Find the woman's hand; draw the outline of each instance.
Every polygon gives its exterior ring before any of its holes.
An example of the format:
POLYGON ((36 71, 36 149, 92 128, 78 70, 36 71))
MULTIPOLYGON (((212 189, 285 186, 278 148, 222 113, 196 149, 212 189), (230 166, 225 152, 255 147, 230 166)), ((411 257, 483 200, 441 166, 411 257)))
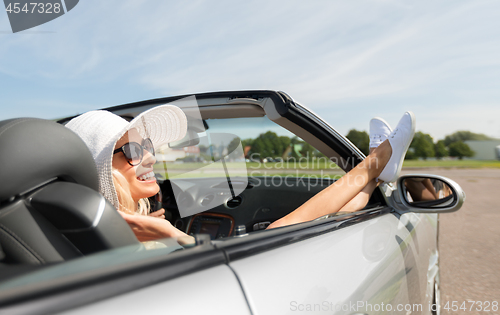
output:
POLYGON ((153 217, 164 219, 165 219, 165 214, 164 216, 165 210, 163 208, 154 212, 149 213, 148 216, 153 217))
POLYGON ((173 227, 169 221, 163 219, 159 219, 158 217, 138 215, 131 215, 118 211, 129 225, 140 242, 154 240, 167 237, 176 237, 176 238, 185 236, 189 237, 188 235, 174 227, 173 227))

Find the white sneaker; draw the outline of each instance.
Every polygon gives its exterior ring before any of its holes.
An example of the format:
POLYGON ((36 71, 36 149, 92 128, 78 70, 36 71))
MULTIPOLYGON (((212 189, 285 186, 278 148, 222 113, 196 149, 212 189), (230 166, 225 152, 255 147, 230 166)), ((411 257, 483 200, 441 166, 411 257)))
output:
POLYGON ((369 148, 374 148, 378 147, 381 143, 385 141, 392 131, 392 129, 388 123, 384 119, 376 117, 372 119, 371 118, 369 132, 370 139, 369 148))
POLYGON ((399 176, 405 155, 412 141, 415 131, 415 115, 411 112, 406 112, 403 116, 394 130, 388 137, 388 139, 392 149, 392 154, 387 164, 377 179, 386 182, 395 182, 399 176))

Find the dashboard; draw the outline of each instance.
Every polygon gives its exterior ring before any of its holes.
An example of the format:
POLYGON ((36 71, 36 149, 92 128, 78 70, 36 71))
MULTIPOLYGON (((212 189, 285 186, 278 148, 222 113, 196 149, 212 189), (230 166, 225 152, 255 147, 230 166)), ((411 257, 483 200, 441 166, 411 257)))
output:
POLYGON ((160 183, 163 199, 163 206, 166 212, 165 216, 174 226, 190 235, 199 234, 209 234, 212 239, 217 239, 265 229, 269 224, 294 210, 320 191, 332 184, 335 180, 325 179, 289 178, 281 183, 273 182, 271 177, 248 177, 248 180, 232 183, 235 189, 244 184, 242 192, 233 198, 232 194, 225 189, 226 178, 194 178, 172 181, 166 180, 160 183), (180 213, 179 209, 196 207, 205 211, 185 216, 180 213))
POLYGON ((214 213, 203 213, 192 216, 194 217, 189 221, 186 233, 190 235, 201 234, 209 234, 212 239, 217 239, 227 237, 233 235, 234 231, 235 221, 231 216, 222 214, 214 213))

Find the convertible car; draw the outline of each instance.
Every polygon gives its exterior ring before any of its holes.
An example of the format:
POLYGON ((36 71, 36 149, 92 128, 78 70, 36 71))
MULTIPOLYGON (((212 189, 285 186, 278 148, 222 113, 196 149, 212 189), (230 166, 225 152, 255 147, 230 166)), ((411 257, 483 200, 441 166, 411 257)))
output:
POLYGON ((285 93, 273 91, 236 91, 207 93, 150 100, 107 108, 128 120, 148 109, 163 104, 179 105, 189 118, 187 138, 157 149, 155 169, 161 192, 151 200, 155 206, 166 210, 165 219, 195 238, 195 244, 181 246, 175 239, 157 240, 163 245, 151 250, 137 240, 129 227, 109 202, 98 193, 97 171, 90 152, 78 136, 63 125, 73 117, 51 121, 31 118, 12 119, 0 122, 0 266, 0 312, 7 314, 116 314, 439 314, 439 263, 438 240, 439 214, 459 210, 466 196, 454 181, 439 176, 418 174, 401 176, 395 183, 383 184, 376 189, 365 208, 352 213, 332 213, 309 222, 268 230, 267 226, 295 209, 361 162, 366 156, 331 126, 285 93), (431 184, 432 198, 414 194, 412 188, 425 182, 431 184))

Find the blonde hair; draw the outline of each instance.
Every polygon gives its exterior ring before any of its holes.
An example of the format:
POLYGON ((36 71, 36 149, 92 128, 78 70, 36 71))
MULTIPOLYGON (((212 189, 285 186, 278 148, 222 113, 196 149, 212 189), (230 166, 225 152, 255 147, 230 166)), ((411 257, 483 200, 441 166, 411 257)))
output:
POLYGON ((129 191, 127 191, 124 187, 127 182, 123 175, 117 170, 113 170, 112 173, 113 181, 118 198, 119 204, 119 208, 118 210, 128 214, 148 215, 151 209, 150 203, 147 198, 140 199, 137 205, 134 205, 134 201, 131 196, 129 191), (137 211, 133 211, 137 207, 137 211))

